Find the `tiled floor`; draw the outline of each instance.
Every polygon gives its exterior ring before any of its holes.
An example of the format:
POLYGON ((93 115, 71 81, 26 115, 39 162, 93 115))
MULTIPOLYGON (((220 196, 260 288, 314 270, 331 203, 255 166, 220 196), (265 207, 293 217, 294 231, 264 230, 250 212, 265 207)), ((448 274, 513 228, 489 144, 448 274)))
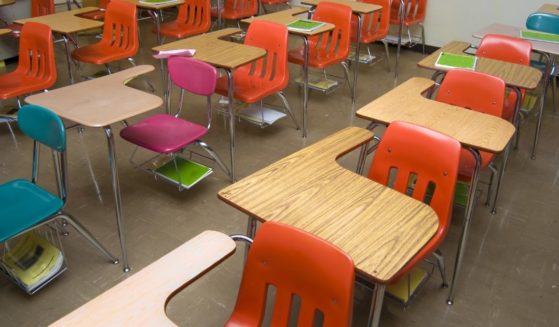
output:
MULTIPOLYGON (((381 320, 382 326, 553 326, 559 321, 559 272, 557 250, 559 246, 559 184, 559 138, 554 134, 559 126, 559 116, 547 105, 537 160, 529 160, 529 153, 535 122, 534 116, 523 124, 520 146, 511 156, 504 182, 497 215, 492 216, 480 200, 477 206, 454 305, 449 307, 445 302, 447 290, 441 288, 438 276, 433 276, 409 308, 404 309, 394 301, 386 299, 381 320)), ((200 232, 209 229, 232 233, 245 232, 246 216, 217 199, 216 192, 230 183, 220 170, 191 190, 179 192, 171 186, 133 168, 127 160, 134 147, 116 137, 127 241, 132 272, 125 275, 120 266, 111 265, 73 231, 63 241, 69 268, 61 277, 33 296, 27 296, 4 278, 0 277, 0 326, 37 326, 51 323, 142 268, 200 232)), ((237 146, 238 177, 243 177, 348 125, 366 126, 366 122, 351 116, 349 90, 345 87, 328 96, 311 93, 309 135, 305 141, 287 118, 265 129, 242 122, 237 124, 237 146)), ((100 130, 87 129, 84 142, 101 188, 101 197, 96 196, 76 130, 69 130, 69 151, 70 194, 67 210, 75 215, 116 255, 120 255, 116 229, 105 138, 100 130)), ((170 301, 167 311, 170 317, 181 326, 220 326, 226 320, 233 307, 240 277, 243 250, 234 255, 170 301)), ((17 131, 18 147, 14 146, 5 126, 0 125, 0 182, 30 175, 31 141, 17 131)), ((372 66, 360 66, 357 107, 369 102, 393 87, 393 76, 382 62, 372 66)), ((156 71, 147 76, 156 86, 158 95, 162 93, 161 76, 158 63, 149 56, 154 40, 149 22, 142 25, 143 48, 136 62, 156 65, 156 71)), ((214 124, 206 140, 226 159, 228 154, 228 136, 222 116, 216 113, 214 124)), ((448 277, 452 272, 453 260, 463 216, 462 209, 456 209, 452 226, 442 249, 447 255, 448 277)), ((401 57, 400 82, 412 76, 430 76, 430 72, 415 67, 422 54, 404 50, 401 57)), ((354 326, 365 326, 371 292, 356 285, 354 326)), ((188 107, 182 115, 201 122, 204 117, 204 100, 188 96, 188 107)), ((301 91, 291 83, 286 92, 297 117, 301 121, 301 91)), ((49 155, 44 151, 41 182, 54 188, 49 155)), ((66 84, 67 75, 62 48, 55 51, 59 61, 59 86, 66 84)), ((344 166, 353 167, 356 157, 353 153, 340 161, 344 166)), ((290 65, 292 78, 298 75, 299 67, 290 65)), ((333 71, 341 76, 343 71, 337 68, 333 71)), ((3 106, 8 107, 13 103, 6 101, 3 106)), ((396 49, 391 48, 392 61, 396 49)), ((139 81, 132 84, 144 87, 139 81)), ((380 47, 375 52, 383 53, 380 47)))

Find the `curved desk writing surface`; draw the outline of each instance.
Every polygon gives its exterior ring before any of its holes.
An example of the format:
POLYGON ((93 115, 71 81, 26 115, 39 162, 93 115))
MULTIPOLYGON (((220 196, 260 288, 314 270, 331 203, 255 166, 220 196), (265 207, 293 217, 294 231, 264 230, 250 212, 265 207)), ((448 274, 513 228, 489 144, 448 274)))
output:
MULTIPOLYGON (((541 71, 530 66, 515 64, 507 62, 485 58, 478 57, 475 71, 482 72, 503 79, 508 86, 522 88, 531 90, 536 88, 542 76, 541 71)), ((434 65, 439 55, 442 52, 454 53, 459 54, 463 54, 471 46, 468 42, 453 41, 421 60, 418 64, 419 67, 439 71, 447 71, 449 68, 442 68, 434 65)))
MULTIPOLYGON (((262 20, 274 22, 285 25, 295 22, 299 18, 293 16, 309 12, 308 9, 303 7, 295 7, 288 9, 254 17, 243 19, 241 22, 249 24, 256 20, 262 20)), ((328 23, 324 23, 324 25, 319 28, 315 29, 311 31, 295 30, 289 30, 290 34, 307 36, 318 35, 329 31, 334 29, 335 25, 328 23)))
POLYGON ((42 23, 49 26, 53 32, 56 32, 68 35, 74 33, 96 28, 103 26, 104 22, 83 18, 75 15, 98 10, 98 7, 86 7, 67 11, 60 12, 48 15, 15 20, 14 22, 20 24, 24 24, 27 22, 35 22, 42 23))
POLYGON ((266 52, 264 49, 224 40, 221 39, 243 31, 236 28, 226 28, 220 30, 183 39, 161 45, 153 48, 156 52, 169 50, 184 49, 196 49, 195 58, 220 68, 230 69, 231 70, 264 56, 266 52))
POLYGON ((69 326, 177 326, 165 315, 165 307, 172 297, 207 271, 221 262, 235 252, 235 243, 230 237, 222 233, 214 231, 205 231, 118 284, 54 323, 50 326, 56 327, 69 326))
POLYGON ((88 127, 104 127, 156 108, 163 104, 162 99, 158 96, 127 86, 126 83, 133 78, 154 70, 152 65, 140 65, 110 75, 60 88, 51 91, 30 96, 24 100, 29 103, 39 105, 50 109, 61 117, 88 127))
POLYGON ((554 15, 559 15, 559 5, 553 4, 545 4, 538 8, 537 12, 546 13, 554 15))
POLYGON ((11 33, 11 30, 9 29, 0 29, 0 36, 2 35, 11 33))
POLYGON ((436 101, 427 98, 421 95, 435 86, 434 81, 424 78, 415 77, 406 81, 390 91, 366 105, 356 112, 358 117, 388 125, 394 121, 404 121, 423 126, 455 138, 463 145, 477 149, 495 153, 502 152, 515 132, 514 126, 504 119, 436 101))
POLYGON ((348 127, 273 164, 255 173, 220 191, 217 195, 221 200, 261 221, 277 221, 305 230, 337 246, 352 257, 357 270, 365 276, 377 282, 384 282, 390 280, 426 243, 435 233, 438 227, 438 218, 430 207, 409 197, 341 167, 336 161, 338 157, 370 141, 373 136, 372 132, 356 127, 348 127))

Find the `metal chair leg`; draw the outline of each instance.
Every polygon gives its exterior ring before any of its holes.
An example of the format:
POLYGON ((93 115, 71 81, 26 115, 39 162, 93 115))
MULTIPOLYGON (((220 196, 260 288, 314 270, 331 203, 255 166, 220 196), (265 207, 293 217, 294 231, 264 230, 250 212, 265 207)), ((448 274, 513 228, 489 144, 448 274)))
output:
POLYGON ((419 23, 420 27, 421 27, 422 43, 422 54, 425 55, 425 32, 423 23, 419 23))
POLYGON ((198 139, 197 144, 200 145, 214 160, 230 179, 232 183, 233 182, 232 175, 230 171, 226 166, 217 153, 208 145, 204 142, 198 139))
POLYGON ((384 44, 385 52, 385 59, 388 72, 391 72, 391 70, 389 58, 389 50, 387 41, 383 39, 382 42, 384 44))
POLYGON ((295 125, 297 130, 300 130, 300 127, 296 119, 295 118, 287 99, 283 91, 281 91, 275 94, 282 100, 285 110, 293 121, 295 125))
POLYGON ((492 163, 487 167, 490 169, 491 173, 488 187, 486 200, 485 204, 486 206, 490 206, 491 204, 491 197, 493 192, 493 188, 494 176, 498 173, 497 170, 496 166, 492 163))
POLYGON ((64 213, 58 217, 60 218, 64 218, 81 234, 95 247, 101 252, 114 264, 118 264, 119 260, 106 250, 101 243, 99 243, 97 239, 78 221, 73 217, 66 213, 64 213))
POLYGON ((353 93, 354 95, 353 89, 355 86, 354 84, 352 87, 350 80, 350 76, 348 63, 344 61, 340 64, 343 66, 344 70, 344 74, 346 78, 346 82, 347 82, 349 88, 352 95, 352 102, 353 100, 353 93))
POLYGON ((78 140, 80 144, 80 148, 86 160, 87 165, 90 176, 94 185, 95 190, 100 202, 103 202, 102 197, 102 196, 99 185, 94 172, 89 154, 85 146, 83 135, 84 128, 83 127, 79 127, 77 128, 78 136, 78 140))
MULTIPOLYGON (((149 82, 145 76, 144 74, 142 77, 142 78, 152 93, 156 92, 155 91, 155 89, 153 85, 149 82)), ((131 65, 135 67, 136 65, 136 64, 133 58, 128 58, 128 60, 131 64, 131 65)))
POLYGON ((446 278, 445 267, 444 262, 444 258, 441 251, 438 248, 437 250, 433 252, 433 256, 435 257, 442 281, 442 285, 440 285, 444 288, 448 288, 448 282, 446 278))
POLYGON ((557 110, 556 97, 556 89, 557 87, 556 76, 551 75, 552 81, 552 96, 553 106, 553 110, 554 114, 557 110))

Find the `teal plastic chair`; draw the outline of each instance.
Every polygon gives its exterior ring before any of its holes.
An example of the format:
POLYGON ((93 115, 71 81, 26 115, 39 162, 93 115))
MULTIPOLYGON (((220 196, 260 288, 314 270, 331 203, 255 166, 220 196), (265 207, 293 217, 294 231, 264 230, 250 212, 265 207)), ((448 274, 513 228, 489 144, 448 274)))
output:
POLYGON ((34 140, 34 147, 32 169, 32 180, 16 179, 0 185, 0 243, 3 243, 15 237, 40 226, 58 219, 63 219, 71 225, 108 258, 112 263, 117 264, 118 260, 105 249, 84 226, 69 214, 63 211, 67 196, 67 164, 65 152, 66 148, 66 131, 61 119, 54 113, 42 107, 33 105, 25 105, 18 111, 18 123, 21 131, 34 140), (39 143, 52 149, 59 194, 53 194, 36 184, 38 175, 39 143))
MULTIPOLYGON (((541 13, 533 13, 529 15, 526 21, 526 28, 532 30, 549 33, 559 34, 559 16, 545 13, 541 13)), ((555 78, 558 74, 557 66, 553 60, 553 64, 551 68, 550 76, 552 84, 552 92, 553 106, 555 112, 556 110, 555 91, 557 87, 556 80, 555 78)), ((544 62, 532 60, 531 65, 545 72, 546 67, 544 62)), ((545 93, 547 96, 547 87, 545 93)))

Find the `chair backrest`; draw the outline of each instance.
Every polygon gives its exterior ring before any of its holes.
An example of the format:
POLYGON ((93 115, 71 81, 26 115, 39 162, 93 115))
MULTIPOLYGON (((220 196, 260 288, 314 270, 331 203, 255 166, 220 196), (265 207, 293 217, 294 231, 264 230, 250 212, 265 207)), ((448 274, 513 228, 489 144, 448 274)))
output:
POLYGON ((444 236, 448 228, 450 221, 456 181, 458 174, 461 147, 458 141, 450 137, 423 127, 404 122, 394 122, 389 125, 384 134, 371 164, 368 177, 377 182, 390 187, 402 193, 410 195, 415 199, 429 204, 437 214, 439 221, 439 226, 436 236, 444 236))
POLYGON ((384 38, 388 34, 390 17, 390 0, 357 0, 361 2, 378 5, 382 6, 382 9, 374 12, 365 16, 362 23, 362 35, 366 34, 365 33, 378 35, 379 38, 384 38))
POLYGON ((335 29, 329 33, 324 33, 320 36, 311 39, 311 42, 317 46, 316 51, 329 57, 342 58, 346 58, 349 53, 351 30, 351 25, 352 11, 351 7, 337 3, 327 2, 320 2, 317 6, 312 20, 315 20, 330 23, 335 25, 335 29), (326 35, 329 35, 329 40, 324 39, 326 35), (319 37, 321 37, 320 42, 317 42, 319 37))
POLYGON ((200 30, 209 31, 211 24, 211 7, 210 0, 186 0, 184 4, 179 7, 179 12, 176 20, 189 26, 195 27, 200 30))
POLYGON ((333 245, 313 235, 286 225, 271 222, 267 222, 260 227, 248 255, 235 308, 226 326, 261 326, 266 311, 267 295, 271 288, 275 288, 275 299, 269 299, 273 304, 271 326, 287 326, 295 297, 300 297, 300 305, 296 326, 312 326, 318 311, 323 315, 323 326, 349 326, 351 322, 354 275, 354 266, 351 258, 333 245))
POLYGON ((46 89, 56 83, 57 75, 52 34, 50 27, 43 24, 32 22, 27 22, 22 28, 21 36, 19 42, 19 60, 16 70, 30 79, 27 83, 31 81, 41 81, 46 89))
MULTIPOLYGON (((427 2, 427 0, 404 0, 404 22, 423 22, 425 18, 427 2)), ((391 15, 393 23, 399 20, 400 4, 400 0, 392 0, 391 11, 391 15)))
POLYGON ((131 56, 135 55, 139 48, 138 31, 138 26, 136 18, 137 14, 137 8, 134 3, 123 1, 110 1, 107 6, 102 38, 101 42, 113 48, 119 49, 123 55, 131 56))
POLYGON ((244 17, 248 17, 250 16, 257 15, 258 11, 258 0, 224 0, 224 12, 244 17))
POLYGON ((282 89, 287 86, 289 78, 287 54, 288 36, 288 30, 285 25, 263 20, 257 20, 249 25, 245 39, 244 44, 261 48, 266 49, 266 56, 240 68, 240 72, 245 71, 241 74, 251 75, 254 79, 260 79, 259 85, 255 85, 255 87, 268 87, 272 85, 278 89, 282 89))
POLYGON ((437 101, 443 102, 499 117, 502 117, 504 105, 506 89, 505 82, 500 78, 474 71, 454 69, 447 72, 441 84, 436 97, 437 101))
POLYGON ((526 28, 539 31, 548 33, 559 34, 559 16, 546 13, 533 13, 528 16, 526 22, 526 28))
POLYGON ((35 17, 52 14, 55 13, 54 5, 54 1, 52 0, 32 0, 31 3, 31 17, 35 17))
POLYGON ((510 62, 523 65, 530 65, 530 57, 532 48, 530 42, 519 38, 505 35, 487 34, 481 41, 475 56, 510 62))
POLYGON ((32 169, 32 182, 36 184, 38 177, 39 151, 38 143, 48 146, 59 155, 54 156, 59 195, 61 199, 65 202, 67 198, 67 167, 65 151, 66 149, 66 129, 61 119, 53 112, 45 108, 35 105, 24 105, 18 112, 17 120, 20 130, 29 137, 34 140, 34 145, 32 169))
POLYGON ((191 93, 204 96, 211 96, 215 90, 217 78, 217 69, 211 65, 189 57, 170 57, 167 62, 169 75, 172 82, 181 88, 186 90, 191 93))
POLYGON ((99 0, 98 6, 99 7, 97 8, 106 9, 108 4, 111 0, 99 0))

